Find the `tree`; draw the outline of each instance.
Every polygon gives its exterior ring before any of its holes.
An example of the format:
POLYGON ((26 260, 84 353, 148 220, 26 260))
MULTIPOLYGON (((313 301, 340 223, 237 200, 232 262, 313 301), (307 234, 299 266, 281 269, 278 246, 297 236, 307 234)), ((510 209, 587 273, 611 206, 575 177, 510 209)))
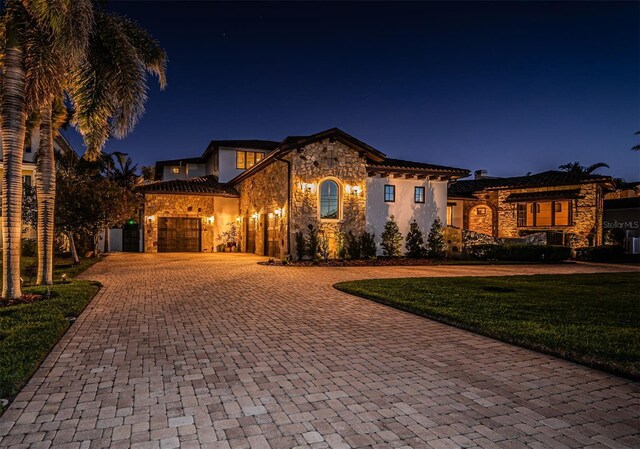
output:
POLYGON ((427 238, 427 256, 434 258, 441 258, 445 256, 447 247, 444 234, 444 229, 440 220, 437 216, 433 223, 427 238))
POLYGON ((596 163, 591 165, 587 167, 582 165, 578 162, 573 162, 561 165, 558 168, 569 173, 576 174, 591 174, 600 168, 609 168, 608 164, 601 162, 596 163))
MULTIPOLYGON (((116 182, 101 175, 99 169, 95 164, 81 159, 70 165, 61 166, 58 171, 57 178, 56 229, 69 237, 72 248, 72 253, 75 253, 75 240, 76 236, 88 238, 95 254, 97 254, 99 234, 105 229, 121 224, 136 214, 140 204, 140 198, 128 188, 120 185, 116 182)), ((74 259, 78 261, 76 253, 74 259)))
POLYGON ((424 245, 423 235, 416 221, 414 220, 410 225, 410 229, 406 237, 406 244, 405 242, 406 253, 407 257, 416 258, 424 257, 426 252, 424 245))
POLYGON ((55 2, 16 0, 5 0, 0 15, 0 130, 3 152, 2 194, 4 198, 2 210, 3 252, 3 281, 2 298, 15 299, 21 296, 20 269, 22 178, 22 163, 27 117, 30 113, 50 110, 53 99, 60 91, 61 77, 56 74, 65 72, 64 67, 75 62, 85 51, 89 31, 93 22, 92 0, 59 0, 55 2))
POLYGON ((381 245, 383 249, 383 254, 388 257, 397 257, 401 255, 401 250, 403 238, 402 234, 400 233, 398 225, 393 216, 391 216, 384 226, 384 230, 381 236, 381 245))
POLYGON ((345 242, 346 252, 350 260, 351 259, 360 259, 361 255, 361 244, 360 239, 355 236, 351 230, 345 235, 345 242))
POLYGON ((361 253, 362 257, 372 259, 370 258, 375 258, 377 253, 377 249, 375 240, 375 236, 373 233, 363 232, 360 236, 360 241, 361 253))

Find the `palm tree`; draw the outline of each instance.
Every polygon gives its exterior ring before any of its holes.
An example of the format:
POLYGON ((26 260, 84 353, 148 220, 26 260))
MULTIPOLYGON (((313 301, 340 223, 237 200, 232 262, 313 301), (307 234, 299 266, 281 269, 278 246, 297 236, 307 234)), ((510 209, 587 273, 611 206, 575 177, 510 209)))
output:
POLYGON ((593 164, 587 167, 583 166, 578 162, 573 162, 561 165, 558 168, 569 173, 576 174, 591 174, 600 168, 609 168, 608 164, 601 162, 593 164))
POLYGON ((27 117, 30 112, 40 112, 43 107, 45 114, 55 95, 59 92, 61 79, 57 74, 62 67, 75 61, 84 54, 93 20, 93 6, 91 0, 59 0, 55 2, 20 0, 5 0, 0 17, 0 129, 3 151, 2 193, 4 198, 2 206, 3 256, 3 278, 2 299, 13 299, 21 297, 20 270, 22 183, 22 165, 27 117))

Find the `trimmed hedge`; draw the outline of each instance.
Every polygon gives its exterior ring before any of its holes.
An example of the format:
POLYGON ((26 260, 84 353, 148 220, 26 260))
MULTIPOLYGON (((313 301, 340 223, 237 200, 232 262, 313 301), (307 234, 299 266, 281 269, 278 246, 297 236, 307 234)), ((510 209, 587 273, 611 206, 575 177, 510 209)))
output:
POLYGON ((575 248, 575 259, 583 261, 592 261, 605 262, 622 259, 625 255, 624 247, 616 245, 602 245, 604 246, 587 247, 575 248))
POLYGON ((571 255, 571 249, 563 246, 543 245, 511 245, 483 244, 468 247, 466 251, 468 256, 474 259, 481 260, 515 261, 526 262, 557 262, 569 259, 571 255))

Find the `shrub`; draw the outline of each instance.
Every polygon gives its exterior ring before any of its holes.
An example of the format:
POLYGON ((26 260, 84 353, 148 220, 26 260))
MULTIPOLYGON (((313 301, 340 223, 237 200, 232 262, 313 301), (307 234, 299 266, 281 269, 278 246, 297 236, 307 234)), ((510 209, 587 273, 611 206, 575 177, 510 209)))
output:
POLYGON ((618 260, 624 258, 625 251, 623 246, 611 245, 605 245, 601 246, 589 247, 575 248, 575 257, 577 260, 588 261, 609 262, 608 261, 618 260))
POLYGON ((350 259, 361 259, 361 251, 360 240, 354 235, 352 231, 349 231, 346 235, 345 242, 346 250, 347 254, 350 259))
POLYGON ((406 256, 413 258, 420 258, 425 256, 426 250, 424 246, 424 242, 423 235, 415 219, 410 225, 410 229, 406 237, 406 241, 405 245, 406 251, 406 256))
POLYGON ((375 236, 373 233, 363 232, 360 236, 360 248, 362 257, 370 259, 375 258, 377 254, 377 248, 375 240, 375 236))
POLYGON ((435 258, 443 258, 446 254, 446 247, 447 249, 444 233, 444 229, 439 218, 436 217, 431 227, 427 240, 427 256, 435 258))
POLYGON ((474 259, 483 260, 517 261, 530 262, 556 262, 566 260, 570 258, 571 252, 570 248, 562 246, 544 245, 512 245, 485 244, 481 245, 475 245, 467 248, 467 255, 474 259))
POLYGON ((320 234, 318 241, 318 250, 319 254, 322 259, 327 260, 329 257, 329 240, 327 235, 324 232, 320 234))
POLYGON ((22 239, 21 244, 21 255, 27 257, 35 257, 37 254, 37 239, 22 239))
POLYGON ((397 257, 401 255, 401 249, 403 237, 399 230, 399 228, 393 216, 391 216, 384 226, 384 230, 381 236, 382 241, 381 245, 383 249, 383 254, 388 257, 397 257))
POLYGON ((339 231, 336 235, 336 243, 337 251, 336 249, 337 258, 340 259, 346 259, 347 257, 347 252, 345 240, 346 240, 344 232, 339 231))
POLYGON ((318 231, 311 223, 308 227, 308 236, 306 248, 306 253, 311 259, 315 259, 317 255, 318 251, 318 231))
POLYGON ((296 254, 297 260, 301 260, 304 258, 306 250, 306 244, 304 235, 302 231, 296 231, 295 236, 296 254))

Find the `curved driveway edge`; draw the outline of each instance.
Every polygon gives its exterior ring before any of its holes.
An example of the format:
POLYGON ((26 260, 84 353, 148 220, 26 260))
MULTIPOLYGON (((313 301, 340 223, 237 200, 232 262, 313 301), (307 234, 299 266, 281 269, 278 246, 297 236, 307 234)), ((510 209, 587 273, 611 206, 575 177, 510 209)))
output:
POLYGON ((0 447, 25 448, 127 448, 335 448, 416 448, 491 447, 517 448, 640 447, 640 390, 638 384, 575 364, 513 346, 339 292, 331 285, 344 280, 387 277, 486 275, 619 271, 623 268, 582 265, 384 267, 374 268, 301 268, 257 266, 258 257, 243 254, 113 254, 81 275, 104 284, 96 296, 0 420, 0 447))

